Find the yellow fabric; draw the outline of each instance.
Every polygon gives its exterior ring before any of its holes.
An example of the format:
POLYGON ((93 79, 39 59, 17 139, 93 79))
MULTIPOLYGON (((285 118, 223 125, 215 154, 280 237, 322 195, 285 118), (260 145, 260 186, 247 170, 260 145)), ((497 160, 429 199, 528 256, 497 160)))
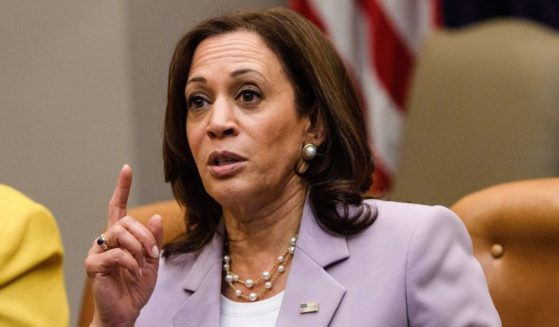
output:
POLYGON ((34 202, 17 191, 0 183, 0 326, 68 326, 69 320, 69 312, 63 277, 63 249, 59 232, 55 221, 51 213, 43 206, 34 202))

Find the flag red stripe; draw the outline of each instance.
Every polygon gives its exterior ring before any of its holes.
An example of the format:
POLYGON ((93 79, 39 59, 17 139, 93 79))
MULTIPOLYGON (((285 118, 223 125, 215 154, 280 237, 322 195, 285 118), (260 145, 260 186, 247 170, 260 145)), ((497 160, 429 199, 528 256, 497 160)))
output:
POLYGON ((443 25, 443 19, 442 4, 442 0, 432 0, 432 12, 431 14, 433 18, 432 22, 433 26, 437 27, 443 25))
POLYGON ((316 25, 323 33, 328 34, 328 32, 324 24, 319 16, 316 12, 314 8, 311 6, 307 0, 290 0, 288 4, 290 8, 296 11, 300 14, 305 17, 316 25))
POLYGON ((391 189, 392 183, 392 177, 390 173, 386 170, 381 160, 377 157, 375 159, 375 170, 373 176, 373 184, 368 192, 375 197, 381 197, 385 196, 387 191, 391 189))
POLYGON ((406 100, 409 92, 411 74, 414 62, 413 56, 387 17, 379 6, 377 0, 358 0, 369 18, 368 23, 369 34, 371 38, 371 47, 370 51, 373 57, 372 60, 380 81, 392 99, 397 105, 400 110, 405 111, 406 100))

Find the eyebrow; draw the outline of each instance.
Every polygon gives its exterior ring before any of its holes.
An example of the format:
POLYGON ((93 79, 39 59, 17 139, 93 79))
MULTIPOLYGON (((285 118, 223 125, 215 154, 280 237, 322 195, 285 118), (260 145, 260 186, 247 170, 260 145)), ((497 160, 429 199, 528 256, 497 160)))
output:
POLYGON ((232 77, 238 77, 238 76, 252 72, 259 74, 261 74, 260 73, 254 70, 250 69, 246 68, 248 69, 241 69, 234 71, 229 75, 232 77))
POLYGON ((186 85, 187 85, 194 82, 203 83, 207 83, 207 80, 203 77, 195 77, 191 78, 191 79, 187 81, 186 85))

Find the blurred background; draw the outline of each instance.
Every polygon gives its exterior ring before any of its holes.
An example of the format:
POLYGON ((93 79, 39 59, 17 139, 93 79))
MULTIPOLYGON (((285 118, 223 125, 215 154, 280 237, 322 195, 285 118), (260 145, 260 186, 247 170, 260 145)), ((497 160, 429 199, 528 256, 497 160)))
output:
POLYGON ((93 239, 102 231, 106 221, 106 208, 121 166, 129 162, 134 172, 130 206, 171 198, 170 187, 163 182, 161 148, 168 65, 175 43, 191 26, 210 16, 236 9, 288 5, 305 15, 329 35, 348 64, 363 95, 371 140, 378 166, 374 193, 398 200, 449 205, 465 194, 482 187, 509 180, 559 175, 559 38, 555 29, 559 26, 559 6, 553 1, 416 1, 365 0, 355 1, 286 0, 184 1, 23 1, 0 1, 0 183, 11 185, 50 208, 57 219, 65 247, 65 278, 72 313, 71 322, 75 326, 85 277, 83 262, 93 239))

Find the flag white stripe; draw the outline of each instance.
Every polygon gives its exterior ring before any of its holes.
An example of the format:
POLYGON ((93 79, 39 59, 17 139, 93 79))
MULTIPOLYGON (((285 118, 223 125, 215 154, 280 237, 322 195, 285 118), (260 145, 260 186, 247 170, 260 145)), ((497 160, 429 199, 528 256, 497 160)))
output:
POLYGON ((429 25, 431 25, 431 8, 432 4, 431 0, 377 0, 379 5, 385 14, 393 24, 394 27, 412 53, 417 54, 420 48, 422 40, 428 31, 429 25))
POLYGON ((335 45, 337 50, 347 63, 351 65, 356 54, 355 45, 359 43, 354 32, 355 23, 354 18, 356 14, 356 6, 350 1, 328 0, 308 0, 309 4, 312 6, 327 30, 327 33, 330 39, 335 45))

